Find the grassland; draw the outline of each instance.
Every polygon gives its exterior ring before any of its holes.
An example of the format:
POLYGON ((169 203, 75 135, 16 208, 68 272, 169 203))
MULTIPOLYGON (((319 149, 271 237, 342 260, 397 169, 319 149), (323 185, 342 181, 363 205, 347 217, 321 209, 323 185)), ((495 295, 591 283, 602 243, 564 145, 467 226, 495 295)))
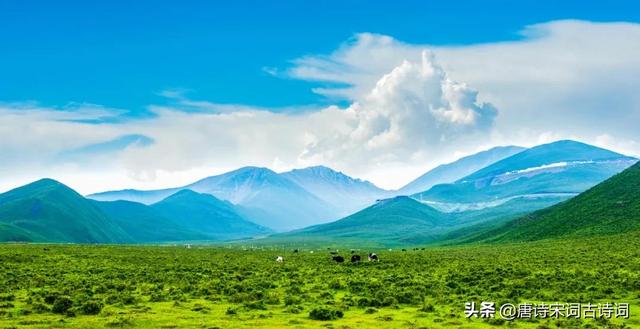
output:
MULTIPOLYGON (((333 263, 326 248, 294 252, 290 249, 254 249, 211 247, 131 246, 0 244, 0 328, 355 328, 612 328, 640 328, 640 232, 622 235, 576 240, 545 241, 514 244, 395 250, 378 250, 380 263, 339 264, 333 263), (532 321, 518 320, 513 321, 470 319, 464 318, 464 303, 471 301, 512 302, 579 302, 583 303, 626 302, 631 303, 631 318, 627 320, 583 320, 549 319, 532 321), (279 254, 285 258, 285 263, 274 262, 279 254), (335 318, 323 321, 311 317, 335 318)), ((350 251, 340 250, 341 255, 350 256, 350 251)), ((368 250, 359 250, 363 257, 368 250)))

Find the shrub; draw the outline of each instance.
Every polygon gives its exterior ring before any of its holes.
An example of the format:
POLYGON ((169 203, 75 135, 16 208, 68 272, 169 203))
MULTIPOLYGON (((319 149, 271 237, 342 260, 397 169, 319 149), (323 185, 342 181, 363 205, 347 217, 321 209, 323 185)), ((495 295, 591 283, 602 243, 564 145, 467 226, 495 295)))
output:
POLYGON ((302 304, 302 300, 301 298, 297 296, 287 295, 284 301, 286 306, 302 304))
POLYGON ((435 306, 433 304, 429 303, 424 303, 420 309, 418 309, 422 312, 425 312, 430 313, 435 311, 435 306))
POLYGON ((11 294, 0 294, 0 301, 7 302, 14 301, 15 299, 15 295, 11 294))
POLYGON ((343 312, 339 310, 337 310, 326 308, 315 308, 310 312, 309 316, 311 319, 325 321, 338 319, 343 317, 343 312))
POLYGON ((73 302, 70 298, 65 296, 61 296, 61 297, 56 298, 53 304, 52 308, 52 312, 58 314, 64 314, 73 306, 73 302))
POLYGON ((89 315, 96 315, 100 313, 103 307, 102 303, 100 303, 96 301, 88 301, 86 302, 80 306, 80 310, 82 314, 89 315))
POLYGON ((50 311, 48 307, 44 304, 38 303, 34 303, 31 305, 31 309, 34 313, 43 314, 41 313, 46 313, 50 311))

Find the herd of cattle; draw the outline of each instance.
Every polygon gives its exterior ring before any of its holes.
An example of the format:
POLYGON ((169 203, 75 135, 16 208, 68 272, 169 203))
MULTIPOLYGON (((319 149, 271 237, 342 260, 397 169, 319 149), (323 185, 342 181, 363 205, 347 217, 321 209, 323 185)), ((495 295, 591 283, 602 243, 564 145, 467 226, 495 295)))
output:
MULTIPOLYGON (((332 260, 336 262, 337 263, 344 263, 345 261, 345 257, 338 255, 337 251, 333 251, 329 253, 332 255, 332 260)), ((362 259, 360 255, 355 254, 355 251, 352 251, 351 259, 351 263, 359 263, 362 259)), ((380 260, 379 259, 376 253, 369 253, 368 256, 368 260, 372 262, 376 262, 380 260)), ((280 256, 277 256, 276 261, 280 263, 284 262, 284 257, 280 256)), ((297 248, 294 252, 294 254, 298 252, 297 248)))

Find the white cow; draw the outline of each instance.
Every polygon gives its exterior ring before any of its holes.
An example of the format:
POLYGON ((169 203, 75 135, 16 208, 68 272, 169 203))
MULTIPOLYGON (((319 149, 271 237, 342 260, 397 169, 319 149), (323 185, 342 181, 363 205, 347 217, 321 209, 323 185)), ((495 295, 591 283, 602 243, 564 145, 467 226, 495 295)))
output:
POLYGON ((282 263, 283 261, 284 263, 284 258, 281 256, 279 256, 276 258, 276 262, 282 263))

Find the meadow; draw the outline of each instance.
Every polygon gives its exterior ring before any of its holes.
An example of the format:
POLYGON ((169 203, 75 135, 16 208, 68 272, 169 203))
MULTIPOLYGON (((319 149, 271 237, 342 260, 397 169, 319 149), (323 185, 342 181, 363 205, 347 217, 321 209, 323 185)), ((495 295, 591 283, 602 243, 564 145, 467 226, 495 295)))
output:
MULTIPOLYGON (((639 328, 640 321, 640 232, 622 235, 574 240, 561 240, 513 244, 393 249, 373 250, 381 257, 378 263, 365 261, 368 250, 355 250, 365 260, 358 264, 332 262, 328 248, 300 248, 296 254, 292 248, 201 246, 149 246, 0 244, 0 328, 381 328, 639 328), (578 302, 583 303, 629 302, 631 306, 629 319, 553 319, 517 320, 465 318, 465 302, 492 301, 498 303, 578 302), (276 263, 276 256, 284 256, 284 263, 276 263)), ((350 258, 351 250, 338 250, 346 258, 350 258)))

